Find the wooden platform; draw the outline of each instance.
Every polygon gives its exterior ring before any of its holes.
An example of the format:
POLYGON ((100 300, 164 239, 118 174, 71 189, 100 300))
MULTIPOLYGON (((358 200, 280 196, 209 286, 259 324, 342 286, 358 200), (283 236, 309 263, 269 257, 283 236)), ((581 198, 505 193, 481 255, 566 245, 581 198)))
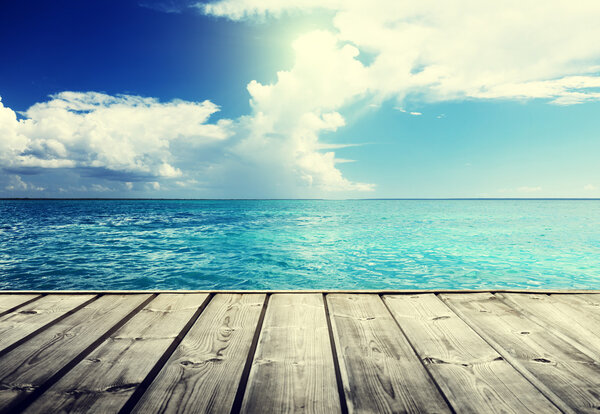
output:
POLYGON ((506 291, 457 293, 447 292, 388 292, 335 292, 129 292, 0 293, 0 413, 58 413, 67 412, 204 413, 358 412, 435 413, 600 413, 600 292, 519 293, 506 291))

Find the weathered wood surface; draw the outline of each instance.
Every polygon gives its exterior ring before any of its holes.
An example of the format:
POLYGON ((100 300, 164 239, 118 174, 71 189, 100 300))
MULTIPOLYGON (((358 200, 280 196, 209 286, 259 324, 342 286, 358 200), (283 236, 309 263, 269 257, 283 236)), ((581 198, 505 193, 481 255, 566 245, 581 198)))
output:
POLYGON ((9 312, 18 306, 19 306, 42 296, 38 294, 26 294, 22 295, 0 294, 0 316, 3 316, 4 314, 9 312))
POLYGON ((560 412, 555 406, 508 363, 489 345, 433 294, 421 295, 396 295, 383 297, 392 313, 456 411, 462 413, 554 413, 560 412))
POLYGON ((586 308, 585 304, 569 303, 562 300, 556 300, 548 295, 528 294, 497 294, 496 296, 504 301, 509 305, 517 309, 529 318, 552 332, 595 360, 600 362, 600 320, 595 320, 594 315, 586 308))
POLYGON ((98 347, 32 404, 26 411, 34 413, 61 412, 97 412, 101 413, 116 412, 120 410, 194 314, 207 298, 208 294, 161 294, 149 303, 136 315, 98 347), (92 370, 95 375, 88 375, 92 370))
POLYGON ((0 414, 25 412, 156 413, 202 412, 221 413, 309 412, 314 413, 478 412, 501 413, 598 413, 600 400, 600 294, 492 292, 466 293, 399 292, 359 293, 216 293, 194 291, 189 293, 106 293, 42 294, 38 292, 16 294, 0 293, 0 414))
POLYGON ((36 392, 48 380, 66 367, 77 357, 111 328, 120 322, 141 303, 150 298, 150 295, 106 295, 88 304, 73 314, 48 328, 44 331, 0 358, 0 407, 6 408, 8 412, 12 412, 32 394, 36 392))
POLYGON ((586 315, 578 322, 594 330, 594 332, 598 333, 598 327, 600 324, 600 294, 582 294, 578 295, 549 295, 553 302, 558 306, 566 305, 577 309, 586 315))
POLYGON ((46 325, 58 319, 79 306, 95 297, 94 295, 48 295, 38 300, 0 318, 0 352, 23 338, 35 332, 46 325))
POLYGON ((265 299, 265 295, 257 294, 217 294, 181 343, 147 391, 146 391, 133 411, 140 413, 154 412, 159 413, 229 413, 233 404, 237 389, 265 299))
POLYGON ((304 412, 330 414, 341 411, 339 396, 335 374, 333 357, 322 294, 275 294, 270 297, 258 345, 250 373, 241 412, 258 413, 304 412))
POLYGON ((517 309, 509 305, 491 293, 479 293, 467 295, 443 294, 440 296, 474 326, 493 341, 522 367, 527 370, 575 412, 597 413, 600 405, 600 364, 546 327, 538 324, 517 309))
POLYGON ((333 332, 349 412, 366 413, 375 411, 385 413, 449 413, 450 409, 426 370, 378 295, 332 294, 327 297, 333 332))

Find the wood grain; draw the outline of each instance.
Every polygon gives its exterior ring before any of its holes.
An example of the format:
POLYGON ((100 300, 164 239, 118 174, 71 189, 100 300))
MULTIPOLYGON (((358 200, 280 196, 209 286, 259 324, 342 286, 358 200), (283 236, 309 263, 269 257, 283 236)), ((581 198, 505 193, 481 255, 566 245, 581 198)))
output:
POLYGON ((523 313, 507 304, 492 294, 481 293, 463 295, 447 294, 439 295, 473 327, 492 340, 511 358, 517 363, 517 367, 523 367, 570 407, 575 412, 597 413, 600 405, 600 365, 593 359, 581 352, 570 343, 560 338, 551 331, 528 318, 523 313))
POLYGON ((551 331, 562 339, 570 343, 582 352, 600 362, 600 306, 593 306, 591 312, 585 305, 576 303, 570 304, 553 296, 533 294, 497 294, 496 296, 504 301, 510 306, 514 307, 540 325, 551 331))
POLYGON ((272 294, 265 313, 265 294, 255 292, 217 293, 205 309, 207 292, 171 292, 155 297, 150 292, 109 294, 98 291, 93 294, 81 292, 55 293, 36 298, 41 292, 14 294, 0 292, 0 350, 0 412, 116 412, 133 408, 137 412, 292 412, 335 413, 347 408, 351 412, 551 412, 557 407, 564 413, 584 412, 597 413, 600 406, 600 294, 551 291, 542 294, 508 292, 452 293, 439 295, 398 291, 357 291, 328 293, 324 303, 323 292, 272 294))
POLYGON ((364 413, 449 413, 450 409, 426 370, 378 295, 328 294, 326 298, 328 305, 344 389, 349 412, 364 413))
POLYGON ((95 297, 94 295, 48 295, 40 299, 0 318, 0 351, 5 349, 28 335, 49 324, 61 317, 78 306, 95 297))
POLYGON ((133 412, 142 413, 229 413, 231 409, 265 299, 265 294, 218 294, 213 298, 135 407, 133 412))
POLYGON ((42 295, 36 294, 23 295, 5 294, 0 294, 0 316, 14 308, 33 299, 40 297, 42 295))
POLYGON ((25 412, 37 413, 60 412, 96 412, 101 413, 118 412, 131 396, 136 388, 141 383, 182 329, 207 298, 208 294, 161 294, 146 306, 122 327, 113 334, 101 345, 76 366, 32 404, 25 412))
POLYGON ((554 303, 559 304, 563 304, 575 308, 584 314, 586 316, 581 319, 581 323, 591 328, 596 332, 600 323, 600 294, 579 294, 575 295, 550 295, 554 303))
POLYGON ((556 407, 451 310, 433 294, 405 295, 384 296, 385 302, 452 405, 456 412, 473 413, 485 412, 490 413, 556 413, 560 412, 556 407))
POLYGON ((148 299, 152 295, 106 295, 87 305, 63 320, 53 325, 41 333, 0 358, 0 409, 10 409, 9 404, 14 405, 26 398, 55 374, 62 369, 79 354, 98 339, 134 309, 148 299))
POLYGON ((322 294, 275 294, 270 297, 269 303, 255 356, 250 373, 241 411, 245 413, 263 413, 300 412, 333 414, 341 411, 331 346, 322 294))

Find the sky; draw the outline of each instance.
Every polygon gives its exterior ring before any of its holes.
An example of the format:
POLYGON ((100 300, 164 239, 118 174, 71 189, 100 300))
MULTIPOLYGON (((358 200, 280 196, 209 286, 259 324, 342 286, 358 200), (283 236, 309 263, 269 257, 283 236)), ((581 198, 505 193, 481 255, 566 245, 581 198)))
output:
POLYGON ((194 0, 24 0, 0 3, 0 197, 269 198, 359 198, 600 197, 600 24, 600 1, 510 0, 492 3, 473 0, 432 1, 363 0, 220 0, 201 2, 194 0))

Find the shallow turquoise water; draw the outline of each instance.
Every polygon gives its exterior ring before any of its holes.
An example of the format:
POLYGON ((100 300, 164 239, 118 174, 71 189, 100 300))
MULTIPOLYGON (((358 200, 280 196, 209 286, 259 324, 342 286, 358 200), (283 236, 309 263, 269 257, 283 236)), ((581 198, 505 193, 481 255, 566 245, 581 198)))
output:
POLYGON ((88 200, 30 201, 0 200, 0 289, 297 289, 516 288, 600 288, 600 201, 572 200, 367 200, 330 201, 309 200, 253 201, 208 201, 88 200))

